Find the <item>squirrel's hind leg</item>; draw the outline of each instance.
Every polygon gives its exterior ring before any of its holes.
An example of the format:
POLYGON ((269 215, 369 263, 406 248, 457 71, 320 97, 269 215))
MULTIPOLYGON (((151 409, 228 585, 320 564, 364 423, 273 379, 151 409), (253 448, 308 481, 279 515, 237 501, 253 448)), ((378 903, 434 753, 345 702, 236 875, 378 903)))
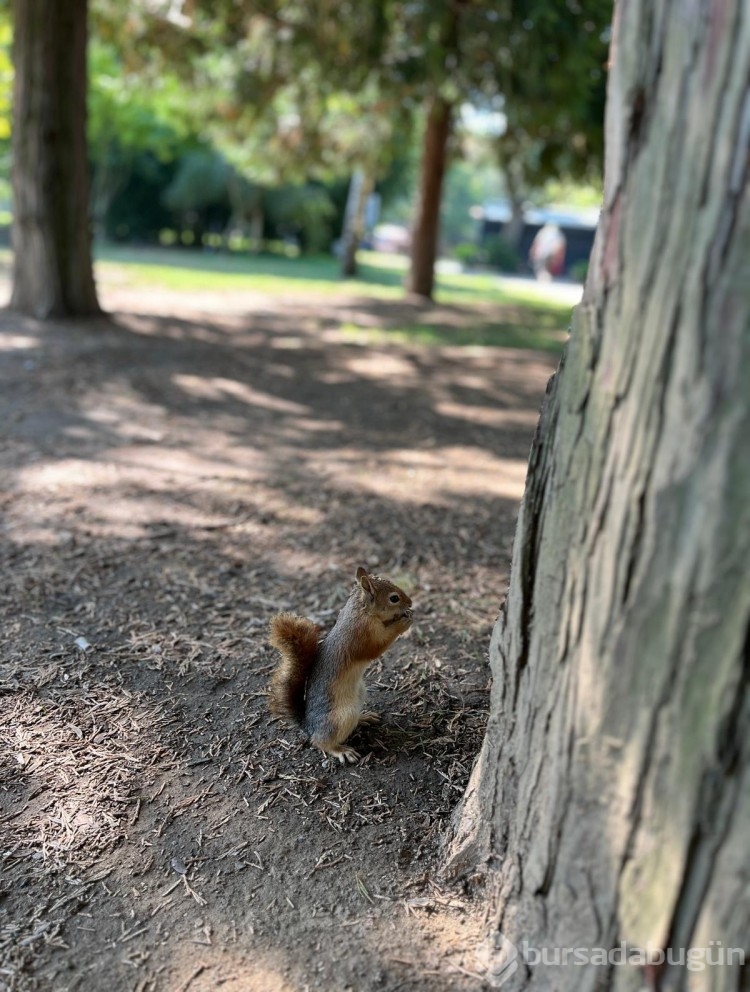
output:
POLYGON ((329 718, 319 730, 311 735, 311 743, 322 750, 326 756, 336 757, 343 765, 347 762, 354 763, 358 761, 361 756, 352 748, 347 746, 343 743, 357 724, 350 720, 343 726, 336 724, 329 718))
POLYGON ((340 745, 328 744, 325 746, 322 744, 317 744, 326 756, 336 757, 343 766, 347 762, 354 764, 360 759, 359 753, 351 747, 340 745))

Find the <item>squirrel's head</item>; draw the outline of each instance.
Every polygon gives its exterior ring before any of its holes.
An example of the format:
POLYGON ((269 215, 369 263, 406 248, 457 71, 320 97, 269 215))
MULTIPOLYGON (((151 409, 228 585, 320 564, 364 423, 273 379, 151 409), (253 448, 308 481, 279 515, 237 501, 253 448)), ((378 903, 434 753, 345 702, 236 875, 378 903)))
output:
POLYGON ((402 632, 408 629, 412 622, 412 600, 403 590, 385 578, 368 573, 361 565, 357 570, 356 577, 360 590, 360 595, 368 611, 376 615, 386 627, 400 626, 402 632))

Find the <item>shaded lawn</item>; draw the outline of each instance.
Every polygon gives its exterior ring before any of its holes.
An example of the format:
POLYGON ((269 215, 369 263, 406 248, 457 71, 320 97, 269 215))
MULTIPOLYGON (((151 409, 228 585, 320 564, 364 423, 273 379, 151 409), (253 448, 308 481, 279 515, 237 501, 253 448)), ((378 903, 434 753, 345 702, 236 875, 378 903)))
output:
POLYGON ((541 314, 530 308, 508 308, 504 308, 500 320, 484 318, 479 314, 473 316, 465 323, 429 321, 416 323, 398 322, 393 326, 375 330, 352 323, 342 324, 342 331, 361 341, 376 342, 391 339, 405 344, 412 343, 442 346, 479 346, 517 348, 525 348, 559 354, 566 337, 566 332, 562 331, 558 320, 553 315, 541 314))
MULTIPOLYGON (((281 255, 251 255, 181 249, 106 245, 97 247, 95 253, 101 269, 112 263, 125 267, 134 282, 155 283, 170 288, 209 289, 250 289, 263 292, 278 289, 293 281, 297 288, 318 293, 365 294, 387 298, 403 296, 403 284, 407 263, 406 257, 366 251, 360 252, 359 276, 354 279, 342 279, 337 260, 330 256, 288 258, 281 255)), ((528 287, 508 289, 497 274, 437 273, 437 302, 487 301, 530 305, 559 314, 570 308, 545 301, 533 282, 528 287)))
POLYGON ((345 296, 370 300, 369 312, 378 314, 380 319, 342 321, 342 330, 363 340, 373 341, 377 338, 435 345, 479 345, 528 348, 558 353, 565 339, 571 311, 570 306, 542 299, 535 285, 509 287, 493 274, 438 274, 436 304, 415 302, 404 299, 403 281, 407 260, 402 257, 363 251, 358 279, 342 280, 336 260, 330 257, 299 257, 234 255, 174 249, 108 247, 98 248, 98 274, 102 280, 116 279, 128 285, 140 285, 174 291, 249 292, 322 298, 331 303, 345 296))
MULTIPOLYGON (((348 336, 363 343, 390 340, 408 344, 529 348, 558 355, 567 336, 572 306, 547 300, 532 281, 527 285, 508 284, 493 274, 438 273, 435 304, 405 299, 403 281, 408 261, 405 257, 362 251, 359 278, 343 280, 336 259, 327 256, 288 258, 278 255, 253 256, 187 249, 102 245, 95 248, 97 281, 105 296, 108 286, 182 293, 262 293, 283 298, 304 297, 334 306, 346 297, 355 298, 368 315, 364 322, 344 318, 338 326, 348 336)), ((9 250, 0 250, 0 275, 9 278, 12 256, 9 250)))

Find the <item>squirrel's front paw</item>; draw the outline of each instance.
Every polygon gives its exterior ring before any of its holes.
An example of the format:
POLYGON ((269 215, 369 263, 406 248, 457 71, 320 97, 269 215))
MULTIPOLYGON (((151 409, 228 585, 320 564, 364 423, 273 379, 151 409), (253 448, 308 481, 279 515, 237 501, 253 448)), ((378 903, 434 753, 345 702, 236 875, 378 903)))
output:
POLYGON ((364 711, 359 719, 359 725, 371 725, 380 722, 381 718, 380 714, 374 711, 364 711))

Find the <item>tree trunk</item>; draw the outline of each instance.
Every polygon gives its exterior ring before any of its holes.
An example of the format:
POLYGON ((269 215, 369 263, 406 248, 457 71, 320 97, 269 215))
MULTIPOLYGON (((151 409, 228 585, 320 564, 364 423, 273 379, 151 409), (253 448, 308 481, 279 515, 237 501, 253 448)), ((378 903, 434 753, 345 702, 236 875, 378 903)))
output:
POLYGON ((374 185, 372 177, 362 169, 358 169, 352 177, 345 215, 341 252, 342 276, 351 278, 357 274, 357 267, 356 254, 364 232, 366 207, 374 185))
POLYGON ((523 206, 523 202, 511 196, 510 200, 511 210, 511 217, 501 233, 510 248, 520 254, 520 248, 523 235, 525 220, 523 206))
POLYGON ((250 254, 260 254, 263 249, 263 236, 265 220, 265 214, 262 202, 258 200, 251 209, 249 227, 250 254))
POLYGON ((525 221, 523 208, 525 184, 521 176, 522 169, 510 160, 508 163, 502 165, 511 208, 511 217, 509 221, 504 227, 502 233, 505 240, 513 250, 520 253, 520 249, 525 221))
POLYGON ((451 127, 452 107, 443 97, 435 96, 431 103, 427 119, 424 139, 419 200, 412 237, 411 264, 407 282, 407 291, 428 299, 432 298, 434 283, 434 271, 438 245, 441 198, 447 158, 447 148, 451 127))
POLYGON ((87 0, 16 0, 14 7, 14 45, 15 79, 13 122, 13 188, 14 208, 13 231, 14 263, 11 307, 37 317, 92 314, 99 311, 92 269, 89 218, 89 180, 86 141, 86 86, 87 0))
POLYGON ((667 963, 646 966, 544 965, 522 951, 524 940, 533 948, 670 948, 723 950, 746 947, 750 927, 750 567, 750 192, 748 186, 750 126, 750 7, 742 0, 688 6, 679 0, 632 0, 617 5, 608 97, 605 201, 582 305, 576 311, 568 351, 548 391, 533 449, 516 533, 509 594, 491 641, 493 681, 488 733, 454 828, 448 863, 452 873, 468 875, 488 865, 490 939, 476 963, 506 989, 604 990, 641 988, 643 977, 655 989, 746 989, 737 966, 688 971, 667 963), (503 968, 498 930, 519 949, 516 961, 507 945, 503 968))

